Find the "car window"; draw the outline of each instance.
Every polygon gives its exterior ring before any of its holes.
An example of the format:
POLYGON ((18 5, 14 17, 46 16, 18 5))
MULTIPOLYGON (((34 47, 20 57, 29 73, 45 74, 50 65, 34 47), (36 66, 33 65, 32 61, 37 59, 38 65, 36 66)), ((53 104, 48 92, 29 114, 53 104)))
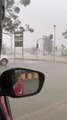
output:
POLYGON ((1 73, 6 70, 15 67, 19 67, 32 69, 43 72, 46 76, 46 80, 42 90, 39 94, 35 96, 17 99, 9 97, 10 106, 11 106, 12 115, 14 120, 66 120, 67 118, 67 14, 66 16, 67 8, 67 1, 65 0, 37 0, 6 0, 6 3, 5 18, 3 22, 3 37, 2 48, 2 52, 3 58, 1 55, 0 60, 0 71, 1 73))

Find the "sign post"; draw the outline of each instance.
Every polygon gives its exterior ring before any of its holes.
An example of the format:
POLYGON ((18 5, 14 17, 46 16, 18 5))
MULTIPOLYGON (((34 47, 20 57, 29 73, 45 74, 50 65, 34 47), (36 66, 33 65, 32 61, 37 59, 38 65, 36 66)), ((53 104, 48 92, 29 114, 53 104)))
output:
POLYGON ((15 57, 16 52, 15 49, 17 47, 22 47, 22 59, 23 57, 23 32, 19 31, 18 31, 14 33, 14 59, 15 57))

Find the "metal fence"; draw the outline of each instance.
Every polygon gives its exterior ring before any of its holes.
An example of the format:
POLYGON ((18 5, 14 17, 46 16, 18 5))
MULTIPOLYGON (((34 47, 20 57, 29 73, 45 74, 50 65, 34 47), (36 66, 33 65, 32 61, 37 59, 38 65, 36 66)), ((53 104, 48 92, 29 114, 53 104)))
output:
POLYGON ((67 54, 63 54, 63 56, 61 50, 58 50, 55 54, 51 53, 53 54, 47 54, 47 53, 46 51, 44 56, 43 54, 43 50, 41 49, 37 50, 39 51, 33 50, 30 48, 28 49, 24 49, 24 50, 23 54, 24 53, 22 58, 22 49, 21 49, 17 51, 16 52, 15 57, 13 52, 13 54, 9 53, 11 54, 8 53, 9 58, 16 59, 20 59, 33 60, 41 60, 46 61, 44 60, 49 61, 55 61, 53 62, 57 61, 62 62, 67 62, 67 54))

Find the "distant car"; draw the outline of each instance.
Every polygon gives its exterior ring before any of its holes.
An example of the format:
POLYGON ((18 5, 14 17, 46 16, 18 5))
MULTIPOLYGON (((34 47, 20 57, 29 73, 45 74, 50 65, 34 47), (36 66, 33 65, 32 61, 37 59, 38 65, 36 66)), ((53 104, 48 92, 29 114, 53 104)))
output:
POLYGON ((7 56, 5 55, 1 55, 0 58, 0 65, 4 65, 3 66, 7 64, 8 62, 9 61, 7 56))

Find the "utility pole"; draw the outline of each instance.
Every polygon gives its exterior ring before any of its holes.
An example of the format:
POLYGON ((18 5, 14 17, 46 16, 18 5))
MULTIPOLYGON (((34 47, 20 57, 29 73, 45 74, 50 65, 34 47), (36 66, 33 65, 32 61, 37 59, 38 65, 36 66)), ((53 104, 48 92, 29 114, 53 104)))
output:
POLYGON ((56 37, 56 25, 52 26, 54 27, 54 40, 53 51, 53 60, 55 63, 55 49, 56 37))

